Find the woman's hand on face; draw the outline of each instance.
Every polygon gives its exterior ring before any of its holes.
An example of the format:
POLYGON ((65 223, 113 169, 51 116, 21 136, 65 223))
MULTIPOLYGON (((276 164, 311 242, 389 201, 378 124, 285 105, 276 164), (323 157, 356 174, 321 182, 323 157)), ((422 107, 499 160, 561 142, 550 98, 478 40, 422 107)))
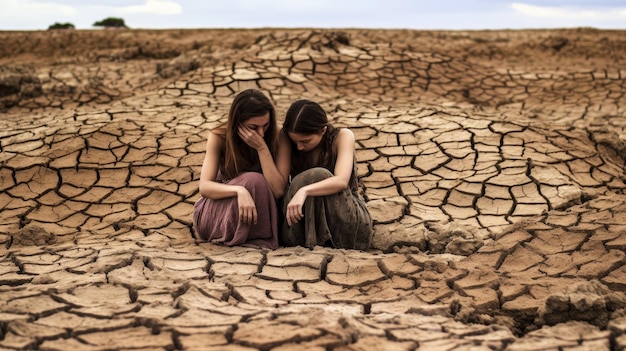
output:
POLYGON ((302 211, 304 203, 306 199, 306 195, 302 191, 298 190, 292 198, 288 205, 287 204, 286 219, 289 226, 290 226, 300 221, 304 217, 302 211))
POLYGON ((267 146, 265 141, 261 135, 255 131, 247 127, 243 126, 238 126, 238 133, 241 139, 249 146, 254 149, 258 151, 267 146))
POLYGON ((238 202, 239 218, 240 222, 250 225, 257 223, 257 214, 256 205, 253 199, 248 190, 242 187, 242 190, 239 191, 237 198, 238 202))

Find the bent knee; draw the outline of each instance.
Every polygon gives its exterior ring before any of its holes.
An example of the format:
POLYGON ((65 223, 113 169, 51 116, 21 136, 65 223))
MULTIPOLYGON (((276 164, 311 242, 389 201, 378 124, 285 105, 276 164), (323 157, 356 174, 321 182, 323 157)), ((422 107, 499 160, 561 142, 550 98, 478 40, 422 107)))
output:
POLYGON ((240 175, 234 179, 231 183, 241 185, 248 189, 263 188, 269 187, 266 180, 262 173, 254 172, 248 172, 240 175))
POLYGON ((325 168, 321 167, 316 167, 305 170, 292 179, 292 184, 301 184, 302 186, 308 184, 315 183, 322 180, 329 178, 333 176, 332 172, 325 168))
POLYGON ((243 173, 237 177, 248 182, 265 182, 265 179, 262 173, 254 172, 245 172, 247 173, 243 173))

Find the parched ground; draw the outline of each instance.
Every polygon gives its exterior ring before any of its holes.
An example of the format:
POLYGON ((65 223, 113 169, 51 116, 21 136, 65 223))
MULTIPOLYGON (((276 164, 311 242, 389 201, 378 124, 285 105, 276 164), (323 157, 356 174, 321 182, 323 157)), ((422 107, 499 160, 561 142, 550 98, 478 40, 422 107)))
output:
POLYGON ((454 31, 269 29, 247 30, 136 30, 0 32, 0 350, 363 350, 626 351, 626 32, 583 29, 511 31, 454 31), (262 89, 273 99, 281 118, 292 100, 303 97, 321 102, 337 125, 350 127, 357 136, 357 158, 365 196, 375 221, 374 247, 371 251, 283 248, 274 251, 244 247, 229 248, 196 241, 190 224, 207 132, 225 118, 234 94, 250 87, 262 89))

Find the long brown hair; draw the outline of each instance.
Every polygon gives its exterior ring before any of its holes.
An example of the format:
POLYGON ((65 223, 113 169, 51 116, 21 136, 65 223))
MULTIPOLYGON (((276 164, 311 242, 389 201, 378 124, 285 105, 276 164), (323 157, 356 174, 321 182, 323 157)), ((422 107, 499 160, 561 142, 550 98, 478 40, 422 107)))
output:
POLYGON ((289 132, 303 134, 315 134, 321 132, 325 126, 327 129, 320 142, 320 153, 317 162, 313 163, 303 156, 297 148, 296 144, 290 138, 291 152, 292 175, 296 175, 305 170, 314 167, 323 167, 333 171, 331 162, 334 142, 339 130, 329 123, 327 115, 323 108, 317 103, 311 100, 301 99, 293 102, 288 110, 284 121, 282 130, 285 134, 289 132))
POLYGON ((252 170, 255 165, 259 163, 258 154, 255 150, 247 145, 240 137, 238 133, 239 126, 250 118, 262 116, 268 113, 270 118, 268 130, 264 133, 264 139, 272 155, 275 155, 278 143, 278 132, 275 109, 272 103, 261 91, 254 89, 248 89, 239 93, 234 99, 230 108, 227 122, 219 127, 213 130, 214 133, 225 138, 225 145, 220 162, 220 168, 223 175, 228 179, 232 179, 244 172, 252 170))

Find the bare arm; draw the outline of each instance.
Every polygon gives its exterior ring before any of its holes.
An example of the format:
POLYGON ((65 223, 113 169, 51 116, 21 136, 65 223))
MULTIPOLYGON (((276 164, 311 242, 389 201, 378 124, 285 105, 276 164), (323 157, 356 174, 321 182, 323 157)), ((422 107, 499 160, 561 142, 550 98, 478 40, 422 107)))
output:
POLYGON ((281 133, 279 137, 279 145, 275 161, 269 149, 269 148, 262 137, 257 133, 244 127, 239 127, 239 136, 251 147, 257 150, 263 174, 275 198, 282 197, 286 189, 290 165, 290 155, 289 142, 286 136, 281 133))
POLYGON ((225 184, 216 181, 219 164, 220 155, 225 141, 220 137, 211 131, 207 140, 205 157, 203 162, 200 179, 199 190, 201 195, 206 198, 214 200, 233 197, 237 197, 240 220, 248 224, 257 223, 257 214, 256 205, 249 192, 246 188, 242 186, 225 184))
POLYGON ((306 196, 324 196, 337 193, 347 188, 349 184, 353 169, 353 165, 355 145, 355 141, 354 134, 348 129, 345 128, 340 130, 336 140, 337 144, 337 153, 336 164, 333 173, 333 177, 328 178, 318 182, 302 187, 300 190, 304 192, 306 196))
POLYGON ((221 152, 224 145, 224 140, 220 137, 212 132, 210 132, 207 140, 205 156, 202 167, 199 186, 200 193, 203 197, 215 200, 220 199, 237 196, 237 188, 241 188, 239 186, 227 185, 216 181, 218 171, 221 152))
POLYGON ((290 145, 287 137, 280 133, 279 138, 279 144, 275 161, 272 157, 267 147, 258 150, 261 167, 263 171, 263 174, 269 185, 275 198, 279 198, 282 197, 286 189, 290 167, 290 145))

